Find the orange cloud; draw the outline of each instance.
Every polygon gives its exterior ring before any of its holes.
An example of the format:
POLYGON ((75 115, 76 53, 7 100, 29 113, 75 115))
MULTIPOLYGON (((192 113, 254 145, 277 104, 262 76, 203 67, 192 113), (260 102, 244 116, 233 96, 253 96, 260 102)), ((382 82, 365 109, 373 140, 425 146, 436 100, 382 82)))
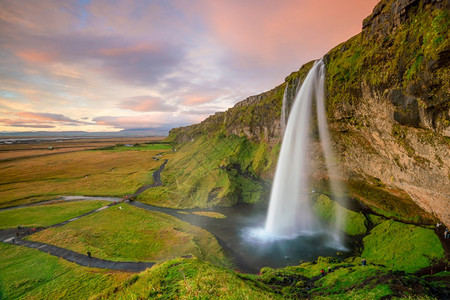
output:
POLYGON ((100 49, 100 53, 106 56, 119 56, 136 53, 150 52, 154 53, 155 52, 159 52, 162 50, 159 46, 151 44, 136 44, 138 45, 126 46, 127 47, 106 48, 100 49))
POLYGON ((55 61, 56 56, 49 53, 48 53, 30 49, 29 50, 25 50, 19 51, 16 55, 21 58, 28 62, 37 63, 49 63, 55 61))

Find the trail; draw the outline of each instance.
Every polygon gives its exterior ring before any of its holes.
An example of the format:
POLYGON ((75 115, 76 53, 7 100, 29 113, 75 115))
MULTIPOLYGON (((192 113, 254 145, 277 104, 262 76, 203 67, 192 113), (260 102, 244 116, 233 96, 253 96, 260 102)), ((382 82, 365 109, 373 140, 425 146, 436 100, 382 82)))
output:
MULTIPOLYGON (((23 246, 39 250, 48 254, 59 257, 82 266, 136 272, 140 272, 154 265, 154 262, 117 262, 88 256, 67 249, 44 243, 22 239, 22 238, 46 229, 56 227, 60 227, 79 219, 103 210, 109 207, 128 200, 124 197, 123 199, 106 197, 104 200, 115 202, 65 221, 47 227, 33 228, 8 229, 0 230, 0 241, 10 244, 23 246)), ((150 188, 162 185, 160 174, 164 168, 168 160, 166 159, 159 169, 153 173, 154 184, 146 185, 139 188, 131 197, 135 197, 144 191, 150 188)), ((70 196, 64 197, 56 200, 64 200, 70 201, 79 200, 88 200, 93 198, 80 196, 70 196)), ((14 207, 15 208, 30 206, 31 205, 22 205, 14 207)), ((56 201, 55 200, 47 201, 46 202, 56 201)), ((12 209, 11 207, 6 209, 12 209)))

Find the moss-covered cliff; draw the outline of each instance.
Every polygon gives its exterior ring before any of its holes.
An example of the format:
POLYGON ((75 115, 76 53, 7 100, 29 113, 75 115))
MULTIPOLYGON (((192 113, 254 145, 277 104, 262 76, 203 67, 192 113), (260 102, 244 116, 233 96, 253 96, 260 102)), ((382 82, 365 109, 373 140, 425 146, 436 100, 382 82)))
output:
MULTIPOLYGON (((396 216, 420 219, 418 205, 450 226, 450 127, 449 24, 448 1, 430 0, 382 0, 374 9, 373 13, 363 21, 362 32, 331 50, 324 58, 326 65, 327 111, 334 149, 336 153, 351 195, 367 203, 375 210, 396 216)), ((147 200, 155 202, 163 196, 166 206, 190 206, 229 205, 240 201, 247 202, 266 200, 281 141, 280 118, 283 93, 287 87, 288 108, 291 107, 296 92, 312 65, 311 61, 287 77, 284 83, 265 93, 247 98, 225 112, 217 113, 199 124, 171 130, 168 140, 176 144, 177 158, 170 162, 162 176, 165 183, 159 194, 147 195, 147 200)), ((316 168, 312 175, 317 188, 326 191, 327 176, 324 172, 323 160, 317 140, 311 145, 316 168)))

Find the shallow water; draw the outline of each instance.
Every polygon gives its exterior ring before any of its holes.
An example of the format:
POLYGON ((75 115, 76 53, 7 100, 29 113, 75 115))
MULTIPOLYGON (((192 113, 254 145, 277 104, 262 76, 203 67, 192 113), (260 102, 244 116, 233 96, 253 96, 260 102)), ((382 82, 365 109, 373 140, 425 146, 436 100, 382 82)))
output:
POLYGON ((314 261, 320 256, 330 256, 337 257, 337 252, 341 252, 343 257, 350 254, 350 240, 346 241, 346 250, 339 244, 334 244, 333 235, 324 230, 313 233, 304 233, 292 238, 283 239, 265 234, 263 229, 266 216, 266 208, 253 205, 241 204, 230 207, 222 207, 211 209, 190 209, 178 210, 153 206, 134 201, 129 204, 150 210, 163 212, 176 217, 193 225, 198 226, 212 233, 216 238, 227 254, 234 262, 239 271, 253 273, 258 273, 262 267, 278 268, 293 265, 298 265, 300 261, 314 261), (220 213, 228 217, 219 219, 193 214, 191 212, 208 210, 220 213))

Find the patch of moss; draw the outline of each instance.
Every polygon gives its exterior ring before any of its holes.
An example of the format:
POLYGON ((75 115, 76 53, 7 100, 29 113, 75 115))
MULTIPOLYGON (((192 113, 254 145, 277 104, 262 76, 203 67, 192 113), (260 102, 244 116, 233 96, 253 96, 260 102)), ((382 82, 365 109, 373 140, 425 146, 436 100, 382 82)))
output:
POLYGON ((435 218, 426 212, 421 208, 404 192, 400 190, 391 190, 382 184, 371 184, 365 181, 349 181, 348 185, 350 193, 355 198, 360 199, 378 214, 382 215, 386 217, 408 222, 421 223, 434 223, 435 218))
POLYGON ((168 299, 282 299, 281 295, 275 294, 272 290, 262 283, 255 280, 250 276, 237 273, 232 270, 211 265, 196 259, 176 259, 155 266, 139 274, 134 283, 128 285, 124 284, 118 288, 106 292, 98 298, 119 299, 129 298, 140 299, 151 299, 155 298, 168 299))
POLYGON ((444 251, 440 242, 433 230, 424 228, 418 226, 405 224, 391 220, 386 220, 372 230, 370 234, 363 239, 364 249, 362 256, 367 260, 368 264, 375 263, 384 265, 394 270, 399 270, 409 272, 414 272, 420 269, 428 266, 435 260, 444 258, 444 251))
POLYGON ((345 208, 333 201, 327 196, 321 193, 317 198, 317 199, 313 207, 315 211, 321 218, 323 220, 331 224, 334 224, 336 217, 336 210, 340 210, 343 215, 343 219, 344 221, 343 228, 339 228, 346 233, 353 236, 365 234, 367 231, 367 226, 366 228, 367 221, 365 217, 362 213, 352 211, 345 208))

